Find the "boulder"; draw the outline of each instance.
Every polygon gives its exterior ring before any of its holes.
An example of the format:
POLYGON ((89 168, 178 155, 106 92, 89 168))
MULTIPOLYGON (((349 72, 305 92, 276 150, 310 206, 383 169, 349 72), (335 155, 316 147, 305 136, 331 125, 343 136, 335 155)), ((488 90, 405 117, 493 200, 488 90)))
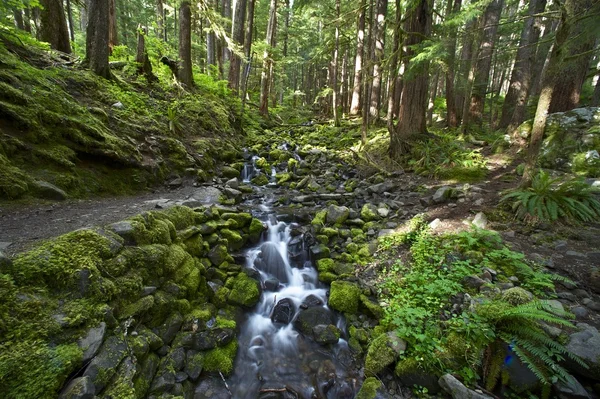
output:
POLYGON ((388 333, 379 335, 369 346, 365 362, 365 368, 374 374, 379 374, 388 366, 394 363, 398 358, 406 349, 406 342, 398 337, 393 331, 388 333))
POLYGON ((261 295, 259 282, 249 277, 245 273, 241 273, 233 279, 233 281, 228 299, 229 303, 237 306, 250 307, 254 306, 258 301, 261 295))
POLYGON ((483 212, 478 212, 480 213, 477 213, 472 222, 473 225, 478 228, 482 229, 486 229, 488 221, 487 218, 483 212))
POLYGON ((438 381, 439 385, 449 394, 451 395, 453 399, 492 399, 492 397, 483 394, 469 389, 464 386, 460 381, 450 374, 444 374, 438 381))
POLYGON ((227 187, 223 189, 223 191, 227 198, 234 199, 237 203, 241 201, 243 193, 240 191, 236 189, 229 187, 227 187))
POLYGON ((378 213, 378 209, 376 205, 369 203, 367 203, 363 205, 363 206, 360 213, 361 219, 367 222, 372 221, 379 220, 380 217, 378 213))
POLYGON ((128 345, 122 337, 110 336, 103 344, 97 356, 92 359, 83 373, 83 377, 89 377, 95 388, 95 392, 100 392, 104 389, 111 378, 116 372, 118 366, 121 361, 128 354, 128 345))
POLYGON ((95 388, 93 383, 90 377, 86 376, 73 379, 63 390, 58 397, 60 399, 93 399, 95 396, 95 388))
POLYGON ((62 201, 67 199, 68 195, 61 189, 50 183, 43 181, 34 181, 34 189, 38 197, 46 199, 62 201))
POLYGON ((195 389, 194 396, 193 394, 194 399, 231 399, 232 395, 219 376, 215 376, 211 377, 210 376, 202 379, 200 383, 195 389))
POLYGON ((96 327, 90 329, 85 337, 79 339, 77 343, 83 352, 82 363, 84 364, 91 360, 96 354, 103 343, 106 331, 106 323, 102 322, 96 327))
POLYGON ((165 321, 158 329, 159 333, 158 335, 162 340, 165 345, 169 345, 173 340, 177 334, 180 329, 183 322, 183 318, 181 314, 177 312, 175 312, 165 320, 165 321))
POLYGON ((236 176, 225 183, 226 186, 236 190, 239 188, 239 181, 236 176))
POLYGON ((217 204, 222 196, 222 192, 218 189, 214 187, 200 187, 195 190, 187 199, 182 205, 193 207, 210 204, 217 204))
POLYGON ((277 302, 271 314, 271 319, 273 323, 289 324, 293 318, 296 309, 293 301, 289 298, 284 298, 277 302))
POLYGON ((240 173, 238 170, 232 167, 228 166, 223 166, 221 171, 223 176, 227 178, 239 178, 241 174, 240 173))
POLYGON ((453 191, 451 187, 447 186, 443 186, 439 188, 438 188, 432 197, 432 201, 436 204, 440 204, 445 202, 452 197, 453 191))
POLYGON ((353 314, 357 312, 360 299, 361 291, 357 284, 345 281, 334 281, 331 285, 329 300, 329 305, 331 308, 347 314, 353 314))
POLYGON ((331 204, 327 209, 327 215, 326 219, 328 224, 336 224, 340 225, 344 223, 348 219, 350 212, 349 208, 342 206, 338 206, 331 204))
POLYGON ((314 340, 318 343, 322 345, 330 345, 337 344, 339 340, 341 333, 339 329, 335 325, 329 324, 331 325, 318 325, 313 328, 313 334, 314 340))
POLYGON ((571 360, 567 355, 565 361, 568 369, 576 373, 589 378, 600 380, 600 334, 596 328, 584 323, 578 323, 577 327, 581 330, 570 335, 566 347, 568 351, 580 357, 590 368, 582 368, 576 361, 571 360))
POLYGON ((301 311, 293 323, 295 328, 306 336, 311 337, 313 333, 313 328, 319 325, 328 325, 333 323, 333 319, 331 311, 323 307, 311 307, 301 311))
POLYGON ((553 389, 558 399, 590 399, 591 397, 581 383, 571 376, 571 377, 567 382, 559 381, 553 384, 553 389))
POLYGON ((308 309, 310 307, 315 307, 319 306, 319 307, 323 305, 323 301, 318 297, 316 295, 310 294, 303 300, 301 306, 300 304, 300 308, 304 309, 308 309))

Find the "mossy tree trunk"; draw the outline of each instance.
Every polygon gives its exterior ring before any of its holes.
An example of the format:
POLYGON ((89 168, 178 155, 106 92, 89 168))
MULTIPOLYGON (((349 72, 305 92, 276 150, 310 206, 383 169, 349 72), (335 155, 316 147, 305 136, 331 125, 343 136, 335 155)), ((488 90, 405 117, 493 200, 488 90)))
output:
POLYGON ((404 25, 405 36, 404 45, 406 52, 404 56, 406 71, 397 125, 391 134, 389 152, 391 158, 398 159, 409 151, 410 142, 420 135, 426 134, 426 116, 429 78, 428 73, 429 65, 426 60, 415 65, 411 65, 411 59, 419 54, 415 50, 428 36, 431 32, 432 24, 432 0, 419 0, 411 9, 407 10, 406 21, 404 25))
POLYGON ((71 49, 67 24, 62 0, 41 0, 40 2, 43 8, 40 15, 41 19, 40 36, 41 40, 50 43, 51 48, 68 54, 71 54, 71 49))
POLYGON ((338 86, 338 71, 339 53, 340 31, 339 27, 340 9, 340 0, 336 0, 335 5, 336 20, 335 31, 335 43, 332 64, 332 79, 333 83, 332 88, 333 88, 332 99, 332 106, 334 122, 334 126, 339 127, 340 125, 338 86))
POLYGON ((86 65, 95 73, 100 76, 110 79, 111 76, 109 68, 109 0, 91 0, 88 12, 88 23, 86 31, 86 57, 83 64, 86 65))
POLYGON ((191 52, 191 13, 190 2, 186 0, 181 2, 179 12, 179 49, 180 67, 178 71, 178 80, 187 87, 191 88, 193 85, 192 67, 191 52))

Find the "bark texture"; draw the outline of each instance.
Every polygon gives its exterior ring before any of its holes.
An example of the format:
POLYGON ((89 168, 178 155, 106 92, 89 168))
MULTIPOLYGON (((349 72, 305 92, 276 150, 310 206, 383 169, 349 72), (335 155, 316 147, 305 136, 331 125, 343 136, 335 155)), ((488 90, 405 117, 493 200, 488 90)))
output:
POLYGON ((191 10, 189 1, 185 0, 181 2, 179 12, 179 49, 180 67, 178 71, 178 80, 183 84, 189 88, 193 86, 191 50, 191 10))
POLYGON ((67 24, 62 0, 41 0, 40 2, 43 8, 40 14, 41 23, 40 30, 40 36, 41 40, 50 43, 51 48, 66 53, 70 54, 71 50, 68 27, 67 24))
POLYGON ((382 63, 384 56, 385 24, 385 20, 387 9, 388 0, 377 0, 377 7, 373 30, 374 33, 372 37, 373 55, 373 75, 370 99, 370 115, 374 121, 377 121, 379 117, 379 112, 381 95, 383 70, 382 67, 382 63))
POLYGON ((275 34, 277 22, 277 0, 270 0, 269 17, 266 36, 266 47, 263 56, 263 69, 261 77, 260 113, 264 116, 268 116, 269 99, 270 89, 272 82, 273 63, 272 54, 272 49, 275 44, 275 34))
MULTIPOLYGON (((238 46, 238 50, 241 52, 243 48, 245 36, 244 28, 246 16, 246 7, 247 3, 246 0, 237 0, 236 5, 236 9, 234 14, 233 31, 233 41, 238 46)), ((237 94, 239 90, 240 78, 240 71, 242 63, 242 57, 236 53, 232 53, 229 73, 228 82, 229 87, 237 94)))
POLYGON ((91 0, 88 12, 88 23, 86 33, 86 58, 84 62, 92 71, 98 75, 108 79, 111 77, 108 63, 109 57, 109 0, 91 0))
POLYGON ((365 24, 365 0, 361 0, 360 4, 358 21, 357 22, 357 47, 355 60, 354 77, 354 81, 350 112, 351 115, 356 115, 359 113, 361 101, 361 94, 362 74, 364 50, 365 24))

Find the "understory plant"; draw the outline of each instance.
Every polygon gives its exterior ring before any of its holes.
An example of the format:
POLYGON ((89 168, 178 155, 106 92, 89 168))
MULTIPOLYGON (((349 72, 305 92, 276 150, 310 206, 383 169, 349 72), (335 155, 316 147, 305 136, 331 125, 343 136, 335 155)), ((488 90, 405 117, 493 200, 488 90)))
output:
MULTIPOLYGON (((514 356, 524 363, 538 378, 543 386, 558 379, 567 380, 570 375, 559 363, 567 356, 579 361, 565 347, 551 339, 541 327, 541 322, 562 326, 572 326, 568 320, 572 316, 565 311, 552 307, 549 302, 538 299, 534 295, 544 297, 552 293, 554 288, 552 275, 528 263, 522 254, 512 251, 505 246, 497 233, 478 229, 455 234, 433 235, 424 221, 420 220, 406 233, 380 239, 381 256, 398 252, 408 253, 385 270, 379 293, 380 300, 385 306, 384 325, 407 342, 407 349, 401 357, 396 369, 397 373, 402 373, 408 365, 417 365, 419 369, 434 374, 452 373, 459 376, 468 385, 473 385, 479 380, 483 380, 490 390, 496 386, 500 376, 506 376, 507 356, 514 356), (497 281, 508 281, 509 276, 517 276, 522 284, 508 295, 487 282, 488 290, 477 290, 465 284, 466 277, 481 274, 485 267, 497 271, 497 281)), ((502 378, 502 383, 507 384, 506 378, 502 378)))
POLYGON ((599 190, 587 184, 582 178, 577 178, 566 180, 551 177, 547 172, 540 170, 533 180, 530 188, 517 188, 502 196, 501 203, 510 205, 517 218, 532 221, 555 221, 560 219, 570 222, 589 222, 600 218, 600 201, 594 196, 599 190))

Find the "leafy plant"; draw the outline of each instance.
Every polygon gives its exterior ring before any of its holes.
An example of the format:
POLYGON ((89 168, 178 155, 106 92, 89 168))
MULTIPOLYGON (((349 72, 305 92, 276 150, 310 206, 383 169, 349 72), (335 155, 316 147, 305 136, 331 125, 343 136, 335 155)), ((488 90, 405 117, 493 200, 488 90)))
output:
POLYGON ((530 189, 517 188, 502 197, 501 203, 510 204, 512 209, 518 218, 535 221, 553 221, 561 219, 571 222, 588 222, 600 218, 600 201, 593 195, 598 191, 579 178, 563 181, 559 178, 551 178, 549 174, 541 170, 533 179, 530 189))

